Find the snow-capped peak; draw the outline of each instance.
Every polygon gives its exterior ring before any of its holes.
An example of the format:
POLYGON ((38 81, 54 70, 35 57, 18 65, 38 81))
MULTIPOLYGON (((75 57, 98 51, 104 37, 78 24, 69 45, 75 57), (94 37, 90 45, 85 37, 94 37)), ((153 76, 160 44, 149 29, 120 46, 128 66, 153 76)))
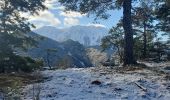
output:
POLYGON ((34 31, 39 34, 47 37, 60 42, 65 41, 69 39, 71 39, 75 41, 77 41, 86 46, 88 46, 99 45, 101 41, 102 37, 103 37, 108 34, 108 29, 103 26, 95 24, 93 25, 82 26, 80 25, 74 26, 67 28, 60 29, 55 27, 50 26, 46 26, 36 30, 34 31))

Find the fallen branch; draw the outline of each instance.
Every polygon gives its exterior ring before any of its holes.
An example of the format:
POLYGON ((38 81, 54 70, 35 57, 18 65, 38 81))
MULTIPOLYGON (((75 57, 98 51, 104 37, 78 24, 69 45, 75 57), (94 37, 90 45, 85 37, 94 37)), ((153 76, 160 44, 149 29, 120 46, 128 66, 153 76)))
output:
POLYGON ((147 92, 147 89, 141 85, 136 82, 134 83, 141 89, 146 92, 147 92))

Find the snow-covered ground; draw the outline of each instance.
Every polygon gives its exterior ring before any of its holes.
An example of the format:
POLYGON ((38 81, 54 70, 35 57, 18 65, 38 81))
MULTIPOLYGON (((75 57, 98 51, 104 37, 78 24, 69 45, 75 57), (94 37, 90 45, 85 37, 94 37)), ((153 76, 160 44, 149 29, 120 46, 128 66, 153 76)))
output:
MULTIPOLYGON (((170 100, 170 81, 165 79, 164 77, 166 76, 157 74, 145 69, 125 72, 126 73, 118 73, 117 71, 113 71, 109 68, 71 68, 73 69, 59 70, 51 71, 47 70, 42 72, 43 76, 49 77, 49 79, 41 83, 37 84, 33 84, 26 86, 23 90, 23 99, 26 100, 32 100, 33 96, 33 86, 35 89, 37 85, 41 87, 37 90, 40 90, 40 100, 170 100), (102 83, 99 85, 93 84, 91 83, 95 81, 98 81, 102 83)), ((35 90, 34 92, 35 96, 37 93, 35 90)))

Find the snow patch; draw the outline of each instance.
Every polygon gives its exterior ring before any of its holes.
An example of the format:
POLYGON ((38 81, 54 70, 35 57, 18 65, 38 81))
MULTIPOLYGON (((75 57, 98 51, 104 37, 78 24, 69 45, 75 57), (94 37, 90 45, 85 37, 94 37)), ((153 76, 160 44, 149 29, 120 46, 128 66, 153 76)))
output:
MULTIPOLYGON (((40 83, 41 89, 40 96, 40 100, 123 100, 121 99, 128 100, 169 100, 170 96, 170 89, 167 89, 168 83, 160 78, 160 76, 157 76, 150 74, 151 76, 146 77, 146 76, 141 74, 135 73, 122 74, 122 73, 113 72, 109 74, 106 74, 100 70, 101 71, 93 71, 98 67, 93 67, 95 68, 73 68, 64 70, 48 71, 50 70, 44 71, 43 70, 42 74, 47 77, 51 77, 53 78, 49 81, 45 81, 44 83, 40 83), (92 84, 90 83, 94 81, 97 80, 101 82, 102 83, 98 85, 92 84), (138 86, 134 83, 137 83, 143 87, 144 87, 148 90, 144 91, 138 86)), ((24 95, 23 96, 24 100, 31 100, 33 96, 32 94, 32 90, 33 84, 27 86, 22 90, 24 91, 24 95)), ((146 71, 148 74, 149 72, 146 71)), ((145 72, 145 70, 142 71, 145 72)))

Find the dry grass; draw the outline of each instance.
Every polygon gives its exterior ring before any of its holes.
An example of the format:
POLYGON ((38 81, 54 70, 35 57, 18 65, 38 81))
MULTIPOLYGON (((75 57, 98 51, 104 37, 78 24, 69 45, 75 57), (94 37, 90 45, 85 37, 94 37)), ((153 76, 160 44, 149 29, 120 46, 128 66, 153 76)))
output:
POLYGON ((22 85, 21 86, 32 83, 36 81, 37 81, 37 80, 36 76, 34 76, 30 74, 0 74, 0 81, 1 79, 0 84, 0 90, 1 88, 10 87, 14 85, 14 84, 18 83, 18 85, 22 85))
POLYGON ((39 75, 38 73, 38 77, 36 74, 22 73, 17 73, 13 74, 0 74, 0 91, 5 92, 7 92, 5 91, 9 88, 13 89, 17 88, 21 88, 21 87, 26 85, 29 84, 40 82, 44 79, 43 78, 40 73, 39 75))
POLYGON ((122 71, 122 73, 126 72, 131 71, 143 70, 144 68, 140 66, 126 66, 122 67, 119 67, 115 68, 116 71, 121 73, 122 71))
MULTIPOLYGON (((21 88, 22 87, 29 84, 37 83, 43 81, 43 78, 41 74, 42 73, 36 72, 33 73, 22 73, 6 74, 0 74, 0 94, 2 94, 5 96, 2 98, 5 98, 5 100, 7 99, 8 100, 12 100, 17 97, 18 98, 20 98, 22 94, 21 90, 20 92, 21 88)), ((15 100, 19 100, 21 99, 17 99, 15 100)))

